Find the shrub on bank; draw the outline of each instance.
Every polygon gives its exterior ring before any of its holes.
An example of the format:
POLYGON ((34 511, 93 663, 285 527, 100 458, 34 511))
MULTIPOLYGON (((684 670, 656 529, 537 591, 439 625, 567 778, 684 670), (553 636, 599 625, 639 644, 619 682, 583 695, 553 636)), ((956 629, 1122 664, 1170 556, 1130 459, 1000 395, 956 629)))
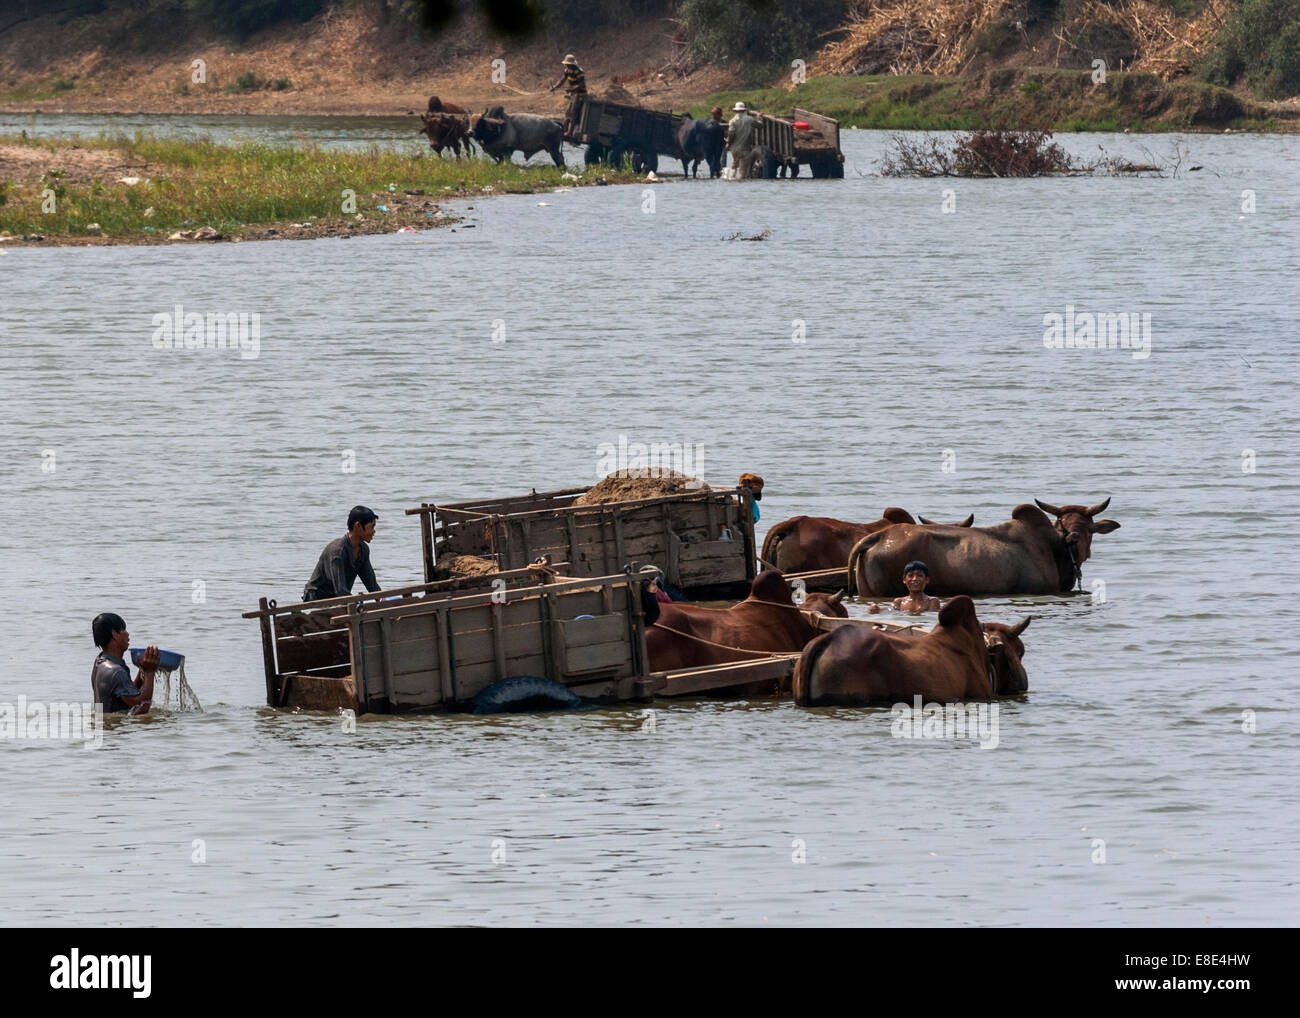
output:
POLYGON ((1230 86, 1244 75, 1255 94, 1263 98, 1280 99, 1300 94, 1300 0, 1242 0, 1220 33, 1217 46, 1209 52, 1198 68, 1203 78, 1214 84, 1230 86))

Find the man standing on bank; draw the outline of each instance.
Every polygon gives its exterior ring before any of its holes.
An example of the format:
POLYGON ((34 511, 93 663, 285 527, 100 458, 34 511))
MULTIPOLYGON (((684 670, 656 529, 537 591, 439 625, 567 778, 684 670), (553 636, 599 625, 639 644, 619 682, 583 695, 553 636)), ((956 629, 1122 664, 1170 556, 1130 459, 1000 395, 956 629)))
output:
POLYGON ((373 593, 380 589, 370 562, 368 546, 374 535, 377 516, 369 507, 357 505, 350 511, 347 521, 348 533, 326 545, 303 591, 303 602, 326 599, 350 594, 356 578, 360 576, 367 590, 373 593))
POLYGON ((122 617, 114 613, 101 613, 92 620, 92 636, 100 651, 92 668, 92 690, 95 703, 103 705, 104 713, 129 712, 133 714, 143 714, 149 711, 154 688, 155 673, 160 657, 158 648, 152 645, 148 646, 141 660, 136 679, 132 680, 124 660, 129 646, 129 633, 122 617))

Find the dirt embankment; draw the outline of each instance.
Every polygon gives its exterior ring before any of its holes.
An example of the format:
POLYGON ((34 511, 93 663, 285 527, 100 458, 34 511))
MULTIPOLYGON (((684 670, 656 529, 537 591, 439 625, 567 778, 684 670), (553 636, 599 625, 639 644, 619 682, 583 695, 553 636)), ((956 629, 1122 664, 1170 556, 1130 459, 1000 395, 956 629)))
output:
POLYGON ((169 16, 166 25, 130 24, 106 14, 66 21, 55 15, 35 16, 0 31, 0 111, 185 114, 408 115, 423 110, 433 93, 475 111, 500 102, 517 111, 558 114, 564 109, 563 90, 547 91, 560 75, 560 62, 566 50, 578 53, 593 92, 625 83, 637 99, 679 110, 704 96, 737 83, 736 74, 711 66, 686 74, 674 69, 681 54, 666 23, 651 21, 624 29, 593 30, 574 40, 542 36, 523 44, 501 42, 477 18, 468 15, 431 40, 413 24, 365 4, 332 10, 305 24, 289 23, 261 32, 241 44, 217 35, 196 20, 169 16))
POLYGON ((620 88, 648 107, 678 111, 741 98, 776 113, 801 104, 863 127, 941 128, 971 126, 973 108, 1011 119, 1108 130, 1134 126, 1192 127, 1276 118, 1283 130, 1300 125, 1300 98, 1261 105, 1195 81, 1189 70, 1213 39, 1218 0, 1196 18, 1176 16, 1163 6, 1149 18, 1146 0, 1089 5, 1070 26, 1042 20, 1027 27, 1016 21, 1011 0, 879 0, 870 19, 852 24, 809 62, 810 81, 793 92, 784 77, 769 89, 738 91, 747 73, 743 65, 691 67, 674 23, 653 17, 626 28, 542 34, 525 43, 502 41, 472 14, 431 38, 383 6, 357 0, 303 23, 285 23, 240 42, 218 35, 195 17, 140 4, 145 13, 88 15, 35 14, 0 25, 0 111, 163 114, 416 115, 434 94, 476 112, 499 103, 513 110, 558 116, 565 106, 561 91, 553 91, 565 51, 576 52, 596 94, 620 88), (1100 55, 1111 72, 1135 71, 1129 93, 1091 87, 1090 70, 1100 55))

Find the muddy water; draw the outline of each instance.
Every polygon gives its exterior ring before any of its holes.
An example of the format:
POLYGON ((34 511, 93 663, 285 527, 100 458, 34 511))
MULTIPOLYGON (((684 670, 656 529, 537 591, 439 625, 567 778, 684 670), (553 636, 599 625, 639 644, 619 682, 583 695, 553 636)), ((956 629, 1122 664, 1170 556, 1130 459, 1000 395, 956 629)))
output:
POLYGON ((473 229, 290 244, 8 251, 3 270, 4 604, 9 607, 10 665, 0 679, 0 699, 83 700, 92 657, 88 620, 102 609, 125 615, 134 639, 181 651, 206 713, 120 721, 95 752, 64 743, 1 742, 0 904, 9 923, 1239 924, 1295 922, 1296 681, 1297 338, 1293 282, 1300 274, 1300 138, 1071 136, 1076 151, 1190 148, 1182 174, 1166 180, 894 181, 868 175, 885 138, 847 131, 845 182, 663 184, 649 201, 638 186, 485 200, 466 212, 473 229), (651 733, 639 708, 503 718, 363 719, 350 734, 335 720, 266 710, 257 631, 238 616, 262 595, 292 598, 356 501, 380 513, 372 560, 385 585, 419 581, 419 538, 408 505, 593 481, 601 442, 642 441, 701 443, 710 481, 757 470, 769 482, 760 529, 798 512, 872 520, 889 504, 937 518, 1000 522, 1023 500, 1110 502, 1119 531, 1097 537, 1084 581, 1101 596, 981 601, 981 618, 1036 617, 1026 635, 1030 696, 1001 706, 998 745, 893 738, 887 710, 799 710, 787 703, 657 702, 651 733), (185 309, 261 314, 260 356, 154 349, 152 315, 185 309), (1151 314, 1151 353, 1044 348, 1044 315, 1075 311, 1151 314), (768 230, 766 242, 724 241, 768 230))

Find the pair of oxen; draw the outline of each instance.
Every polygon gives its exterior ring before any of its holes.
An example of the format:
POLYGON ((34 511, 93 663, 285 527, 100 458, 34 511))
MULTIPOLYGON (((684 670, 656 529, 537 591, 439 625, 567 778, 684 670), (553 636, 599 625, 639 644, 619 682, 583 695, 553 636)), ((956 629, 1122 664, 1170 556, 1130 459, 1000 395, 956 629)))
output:
POLYGON ((502 106, 488 108, 482 115, 471 117, 463 107, 442 101, 437 95, 429 99, 428 110, 421 115, 421 133, 426 135, 431 149, 441 157, 444 147, 458 157, 463 153, 472 156, 474 142, 499 163, 520 150, 526 160, 539 151, 546 150, 557 167, 564 168, 562 151, 563 125, 552 119, 530 114, 506 114, 502 106))
POLYGON ((799 705, 893 703, 919 695, 930 701, 986 700, 1021 694, 1029 689, 1021 637, 1031 619, 1013 625, 978 621, 972 596, 1042 595, 1072 591, 1082 581, 1082 565, 1090 557, 1093 534, 1113 532, 1120 523, 1095 517, 1107 508, 1109 498, 1097 505, 1018 505, 1009 521, 987 528, 973 527, 973 516, 953 526, 915 520, 905 510, 889 507, 878 521, 864 524, 801 515, 772 527, 761 551, 764 567, 746 600, 726 610, 689 605, 663 605, 658 622, 646 631, 650 665, 655 671, 759 659, 774 652, 803 652, 794 672, 791 691, 799 705), (931 576, 928 592, 948 599, 931 630, 889 630, 851 623, 822 633, 813 613, 846 619, 842 590, 837 594, 812 593, 799 605, 784 574, 845 568, 849 582, 862 596, 880 598, 906 594, 901 578, 907 562, 925 561, 931 576))

